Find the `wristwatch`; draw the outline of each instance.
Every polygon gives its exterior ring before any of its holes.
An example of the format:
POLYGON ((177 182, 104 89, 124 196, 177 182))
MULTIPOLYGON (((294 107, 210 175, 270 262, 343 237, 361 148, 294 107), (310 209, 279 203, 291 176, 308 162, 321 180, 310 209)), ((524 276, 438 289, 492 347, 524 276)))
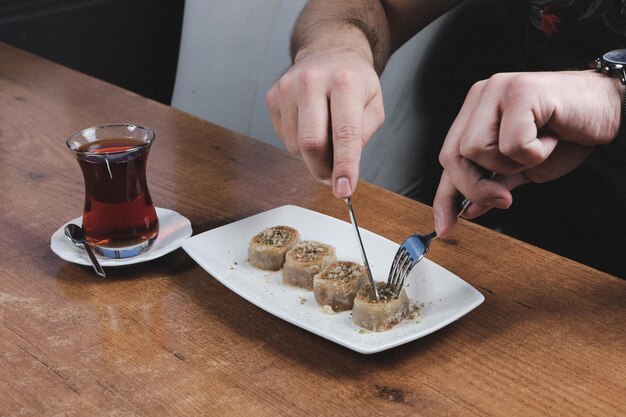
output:
MULTIPOLYGON (((626 87, 626 49, 618 49, 606 53, 600 58, 596 58, 596 72, 603 73, 610 76, 619 78, 622 84, 626 87)), ((614 147, 621 148, 626 148, 626 88, 625 88, 622 106, 620 133, 609 145, 612 149, 614 147)))

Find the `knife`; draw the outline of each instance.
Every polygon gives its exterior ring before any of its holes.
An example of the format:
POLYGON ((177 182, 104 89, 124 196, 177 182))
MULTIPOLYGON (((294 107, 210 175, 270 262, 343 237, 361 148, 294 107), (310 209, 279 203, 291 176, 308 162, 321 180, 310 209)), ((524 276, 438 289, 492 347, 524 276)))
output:
POLYGON ((368 274, 369 282, 374 291, 377 300, 380 301, 380 296, 376 284, 375 284, 367 258, 362 240, 360 234, 353 208, 351 200, 351 197, 343 198, 348 206, 350 219, 359 245, 366 272, 368 274))

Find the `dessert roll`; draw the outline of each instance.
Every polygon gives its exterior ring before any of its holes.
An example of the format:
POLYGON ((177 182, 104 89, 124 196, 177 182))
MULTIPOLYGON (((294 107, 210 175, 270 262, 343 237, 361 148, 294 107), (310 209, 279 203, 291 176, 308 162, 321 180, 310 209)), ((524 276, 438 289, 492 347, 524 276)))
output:
POLYGON ((248 249, 248 256, 250 264, 255 267, 266 270, 279 270, 283 265, 285 261, 285 255, 287 251, 296 245, 300 238, 299 232, 294 228, 287 226, 274 226, 263 230, 250 239, 248 249))
POLYGON ((343 261, 338 261, 329 264, 319 273, 313 277, 313 290, 316 301, 321 306, 329 306, 336 312, 352 309, 355 296, 358 290, 368 282, 367 273, 364 267, 355 262, 343 261))
POLYGON ((282 271, 283 282, 288 285, 304 288, 309 290, 313 290, 313 277, 317 274, 329 263, 336 261, 336 251, 333 246, 314 241, 302 241, 297 244, 286 253, 285 260, 282 271))
POLYGON ((354 301, 352 316, 354 323, 367 329, 379 332, 389 330, 410 314, 410 301, 404 289, 400 293, 399 297, 394 297, 386 282, 378 282, 376 283, 381 300, 377 300, 373 289, 370 284, 365 285, 358 291, 354 301))

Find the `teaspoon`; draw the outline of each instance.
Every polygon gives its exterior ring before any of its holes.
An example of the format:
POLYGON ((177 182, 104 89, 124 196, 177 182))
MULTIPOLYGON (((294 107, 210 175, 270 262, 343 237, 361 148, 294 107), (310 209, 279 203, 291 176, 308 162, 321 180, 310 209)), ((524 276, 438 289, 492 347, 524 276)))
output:
POLYGON ((85 240, 84 230, 79 226, 75 224, 68 224, 64 230, 65 234, 75 245, 83 247, 87 253, 90 259, 96 274, 102 277, 107 277, 103 269, 97 259, 88 243, 85 240))

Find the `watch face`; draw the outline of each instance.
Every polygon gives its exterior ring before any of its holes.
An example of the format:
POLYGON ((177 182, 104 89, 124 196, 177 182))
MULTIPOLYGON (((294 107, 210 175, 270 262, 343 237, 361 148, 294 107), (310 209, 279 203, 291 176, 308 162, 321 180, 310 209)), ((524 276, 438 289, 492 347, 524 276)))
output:
POLYGON ((618 50, 610 51, 603 56, 604 61, 609 63, 626 65, 626 49, 622 49, 618 50))

